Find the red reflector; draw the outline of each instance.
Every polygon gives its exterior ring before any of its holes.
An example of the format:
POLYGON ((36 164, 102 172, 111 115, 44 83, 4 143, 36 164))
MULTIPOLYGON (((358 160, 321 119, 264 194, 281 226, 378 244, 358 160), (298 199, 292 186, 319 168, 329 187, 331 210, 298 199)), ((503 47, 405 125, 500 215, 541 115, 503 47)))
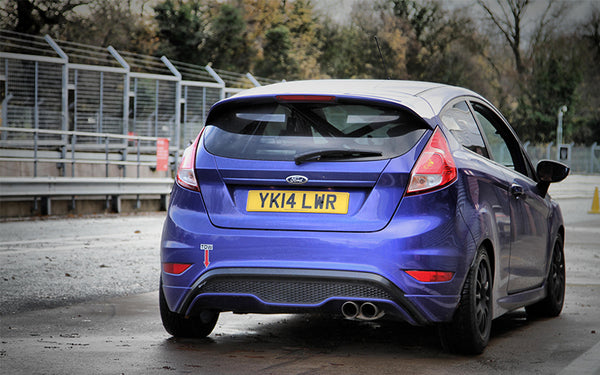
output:
POLYGON ((412 270, 404 271, 417 280, 421 282, 445 282, 449 281, 453 278, 454 272, 436 271, 430 271, 412 270))
POLYGON ((170 263, 163 263, 163 271, 167 273, 176 274, 181 274, 191 266, 191 264, 170 263))
POLYGON ((334 102, 336 98, 335 96, 321 95, 279 95, 275 98, 281 102, 334 102))

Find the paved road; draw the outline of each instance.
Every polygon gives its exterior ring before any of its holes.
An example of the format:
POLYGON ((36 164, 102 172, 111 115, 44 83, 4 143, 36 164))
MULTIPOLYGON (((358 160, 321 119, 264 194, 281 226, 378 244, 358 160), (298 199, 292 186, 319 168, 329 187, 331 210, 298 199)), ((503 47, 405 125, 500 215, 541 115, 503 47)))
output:
POLYGON ((593 186, 600 185, 600 177, 573 176, 559 189, 552 188, 553 196, 561 202, 567 227, 566 252, 568 283, 565 309, 558 319, 527 321, 522 309, 495 321, 491 343, 483 355, 471 358, 449 355, 442 352, 434 329, 413 327, 393 322, 360 323, 322 317, 283 315, 270 316, 222 314, 214 332, 206 340, 177 340, 169 337, 162 328, 157 308, 158 244, 164 214, 11 222, 0 223, 0 373, 21 374, 135 373, 266 374, 353 374, 371 372, 379 374, 415 373, 426 374, 534 373, 547 374, 600 373, 600 221, 600 215, 589 215, 593 186))
POLYGON ((0 314, 14 313, 43 308, 54 307, 105 297, 147 292, 158 289, 159 267, 159 244, 165 213, 136 216, 112 216, 8 222, 0 224, 0 314))

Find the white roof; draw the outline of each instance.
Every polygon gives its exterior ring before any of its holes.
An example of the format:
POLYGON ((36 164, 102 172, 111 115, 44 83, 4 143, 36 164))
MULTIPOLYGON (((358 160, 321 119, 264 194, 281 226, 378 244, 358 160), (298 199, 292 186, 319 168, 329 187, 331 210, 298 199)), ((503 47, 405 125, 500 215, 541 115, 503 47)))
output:
POLYGON ((314 80, 283 82, 242 91, 234 96, 236 98, 256 96, 289 95, 300 94, 327 95, 368 98, 387 101, 401 104, 411 109, 424 118, 431 118, 439 113, 446 102, 454 97, 462 95, 475 96, 481 98, 478 94, 464 88, 436 83, 416 81, 381 80, 360 80, 349 79, 345 80, 314 80))

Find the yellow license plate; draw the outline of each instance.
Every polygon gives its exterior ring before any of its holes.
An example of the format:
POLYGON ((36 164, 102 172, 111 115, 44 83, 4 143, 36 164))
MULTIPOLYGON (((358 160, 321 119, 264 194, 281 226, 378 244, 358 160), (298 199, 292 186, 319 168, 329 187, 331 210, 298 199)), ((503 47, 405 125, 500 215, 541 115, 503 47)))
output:
POLYGON ((247 206, 245 210, 256 212, 282 212, 315 213, 347 214, 348 210, 349 197, 349 193, 343 192, 301 191, 258 190, 252 190, 248 192, 247 206))

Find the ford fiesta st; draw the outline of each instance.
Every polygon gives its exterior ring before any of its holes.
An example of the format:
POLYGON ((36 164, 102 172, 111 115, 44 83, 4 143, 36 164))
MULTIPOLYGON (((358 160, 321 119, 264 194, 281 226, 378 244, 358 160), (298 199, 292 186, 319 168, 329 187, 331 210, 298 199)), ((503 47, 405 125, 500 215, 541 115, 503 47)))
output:
POLYGON ((514 132, 496 108, 480 95, 462 88, 428 82, 359 80, 326 80, 289 82, 251 89, 215 104, 207 116, 206 126, 182 156, 161 240, 160 312, 165 329, 176 337, 204 337, 212 332, 220 312, 253 313, 304 313, 337 314, 350 319, 373 320, 384 317, 403 320, 415 325, 438 325, 443 346, 454 353, 481 353, 488 343, 493 319, 524 305, 529 315, 557 316, 562 310, 565 286, 564 242, 565 230, 559 205, 547 194, 549 184, 563 180, 570 170, 563 164, 543 159, 535 169, 514 132))

